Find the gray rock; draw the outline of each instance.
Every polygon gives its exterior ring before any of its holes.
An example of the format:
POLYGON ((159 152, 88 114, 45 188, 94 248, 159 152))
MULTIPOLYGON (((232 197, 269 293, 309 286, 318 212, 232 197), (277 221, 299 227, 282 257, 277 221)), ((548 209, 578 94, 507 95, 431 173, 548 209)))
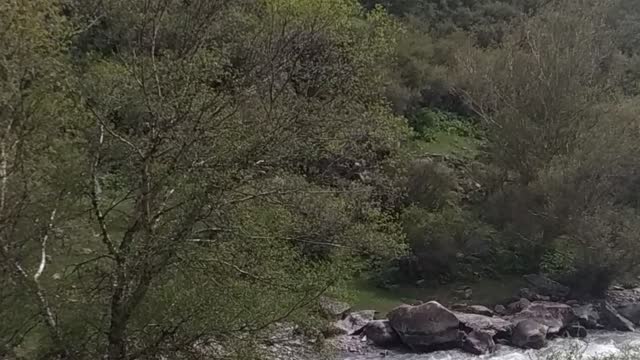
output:
POLYGON ((600 323, 600 318, 599 309, 595 305, 591 304, 586 304, 581 306, 575 307, 573 309, 575 315, 581 325, 588 329, 599 329, 603 327, 600 323))
POLYGON ((537 274, 524 275, 525 280, 530 284, 531 290, 537 294, 545 296, 549 296, 555 299, 563 299, 569 295, 570 289, 567 287, 543 275, 537 274))
POLYGON ((579 338, 585 338, 587 335, 587 329, 584 327, 580 325, 575 324, 566 328, 566 333, 568 337, 579 338))
POLYGON ((512 314, 519 312, 527 308, 531 303, 530 301, 524 298, 521 298, 521 299, 508 305, 507 308, 507 313, 512 314))
POLYGON ((345 334, 351 335, 358 332, 362 329, 370 322, 374 319, 376 311, 374 310, 365 310, 361 311, 353 312, 345 316, 345 318, 336 322, 335 326, 340 329, 343 329, 345 334))
POLYGON ((604 322, 607 329, 623 331, 632 332, 635 330, 633 323, 618 313, 614 307, 610 303, 604 302, 600 308, 600 313, 601 317, 604 322))
POLYGON ((532 301, 536 300, 536 296, 537 294, 527 287, 523 288, 521 288, 518 293, 518 295, 521 299, 522 298, 532 301))
POLYGON ((342 319, 347 312, 351 309, 351 306, 348 304, 326 296, 321 296, 318 300, 320 308, 324 316, 325 316, 329 319, 342 319))
POLYGON ((507 335, 511 333, 513 326, 511 322, 501 318, 484 316, 485 315, 462 313, 456 312, 454 313, 464 328, 475 331, 490 333, 493 335, 501 334, 502 335, 507 335))
POLYGON ((376 345, 384 348, 393 347, 400 345, 401 343, 399 336, 391 326, 388 320, 375 320, 370 322, 363 328, 362 333, 364 335, 372 342, 376 345))
POLYGON ((493 316, 494 312, 490 309, 484 306, 480 305, 479 305, 454 304, 452 307, 453 310, 465 313, 475 314, 487 316, 493 316))
POLYGON ((524 348, 540 349, 546 345, 547 327, 533 320, 522 320, 514 328, 511 340, 512 344, 517 347, 524 348))
POLYGON ((499 315, 505 315, 507 314, 507 310, 505 307, 505 306, 499 304, 494 307, 494 312, 499 315))
POLYGON ((572 307, 565 304, 549 302, 533 302, 526 308, 512 317, 511 321, 516 324, 523 320, 532 320, 547 327, 547 333, 551 334, 555 334, 572 323, 576 319, 572 307))
POLYGON ((462 336, 462 342, 461 347, 463 351, 473 354, 477 355, 481 355, 491 353, 496 350, 496 345, 493 339, 493 335, 491 333, 479 331, 473 331, 469 333, 462 336))
POLYGON ((388 315, 389 323, 393 329, 397 332, 402 342, 413 350, 419 352, 425 352, 437 349, 453 348, 456 344, 458 340, 458 331, 460 323, 456 315, 436 301, 431 301, 417 306, 403 305, 392 310, 388 315))
POLYGON ((631 303, 620 306, 615 308, 619 314, 623 316, 632 322, 636 325, 640 325, 640 302, 638 303, 631 303))
POLYGON ((615 308, 619 308, 623 306, 636 303, 640 303, 640 288, 625 289, 621 287, 613 287, 607 291, 605 299, 611 305, 615 308))
POLYGON ((469 300, 471 299, 473 295, 473 291, 471 287, 467 286, 463 287, 462 287, 456 291, 456 294, 460 297, 465 300, 469 300))

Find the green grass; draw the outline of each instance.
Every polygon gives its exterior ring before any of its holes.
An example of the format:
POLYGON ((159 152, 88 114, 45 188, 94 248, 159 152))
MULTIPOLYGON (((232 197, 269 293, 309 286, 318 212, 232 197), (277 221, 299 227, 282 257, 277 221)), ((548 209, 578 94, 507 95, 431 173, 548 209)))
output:
POLYGON ((416 140, 413 145, 416 152, 421 155, 426 154, 449 155, 454 155, 462 157, 471 158, 475 157, 478 153, 481 146, 482 142, 476 138, 460 136, 450 132, 440 131, 434 135, 432 139, 428 141, 420 140, 416 140))
POLYGON ((457 303, 479 304, 490 306, 510 300, 524 284, 522 277, 516 277, 504 277, 500 279, 486 279, 471 283, 454 283, 436 287, 399 286, 393 289, 382 289, 374 286, 364 280, 357 280, 352 283, 348 292, 353 309, 357 310, 372 309, 384 314, 399 305, 413 302, 417 300, 424 301, 436 300, 448 306, 457 303), (455 291, 465 285, 472 286, 473 294, 471 300, 462 300, 455 291))

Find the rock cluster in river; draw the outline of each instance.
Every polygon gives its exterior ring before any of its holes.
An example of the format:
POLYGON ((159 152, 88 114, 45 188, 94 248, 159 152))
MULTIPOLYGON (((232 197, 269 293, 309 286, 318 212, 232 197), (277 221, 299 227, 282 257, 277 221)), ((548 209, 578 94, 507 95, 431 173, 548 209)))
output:
POLYGON ((600 329, 620 331, 634 331, 634 324, 640 325, 640 290, 615 289, 607 298, 587 303, 567 299, 570 289, 540 275, 532 275, 527 277, 531 287, 519 291, 519 295, 528 295, 509 304, 499 305, 492 310, 480 305, 455 304, 449 308, 435 301, 414 305, 402 305, 389 312, 386 319, 373 319, 373 312, 351 313, 346 312, 336 326, 345 329, 345 333, 358 337, 382 348, 393 348, 402 346, 416 352, 426 352, 438 350, 457 349, 479 355, 494 352, 497 343, 523 348, 539 349, 546 345, 548 339, 556 337, 586 337, 588 329, 600 329))

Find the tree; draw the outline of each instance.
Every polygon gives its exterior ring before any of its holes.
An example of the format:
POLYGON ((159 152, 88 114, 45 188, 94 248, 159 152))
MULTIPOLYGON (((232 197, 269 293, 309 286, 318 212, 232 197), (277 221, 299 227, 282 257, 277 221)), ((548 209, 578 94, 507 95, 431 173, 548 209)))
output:
MULTIPOLYGON (((38 248, 6 249, 4 258, 30 264, 40 258, 45 267, 34 280, 47 278, 46 295, 29 283, 15 283, 16 288, 32 293, 50 333, 43 336, 36 321, 34 333, 42 337, 37 353, 47 352, 47 339, 61 347, 68 358, 136 359, 162 355, 204 356, 211 342, 225 344, 230 356, 246 357, 253 339, 243 338, 241 346, 233 347, 240 334, 258 334, 272 323, 286 319, 306 318, 316 298, 345 279, 368 258, 386 257, 400 251, 402 238, 392 217, 384 210, 384 189, 392 185, 406 126, 385 107, 380 91, 386 64, 393 52, 395 24, 381 11, 365 14, 357 3, 340 1, 272 0, 253 2, 146 0, 134 1, 112 0, 63 8, 77 27, 71 44, 50 31, 48 22, 63 21, 59 4, 28 8, 14 2, 2 16, 18 23, 17 30, 32 22, 54 49, 47 53, 37 46, 23 60, 7 55, 4 61, 28 67, 35 58, 45 71, 48 65, 68 86, 58 89, 40 77, 38 84, 58 102, 50 103, 58 122, 45 123, 51 114, 42 115, 34 137, 19 141, 52 149, 49 157, 33 150, 32 158, 54 169, 34 164, 21 180, 58 176, 41 184, 41 192, 16 191, 14 195, 27 194, 45 224, 42 238, 20 230, 38 248), (53 130, 71 132, 67 139, 48 136, 53 130), (43 61, 58 54, 60 63, 43 61), (48 266, 47 255, 56 261, 48 266)), ((27 225, 32 213, 14 213, 7 223, 27 225)), ((9 50, 21 47, 15 41, 9 50)))

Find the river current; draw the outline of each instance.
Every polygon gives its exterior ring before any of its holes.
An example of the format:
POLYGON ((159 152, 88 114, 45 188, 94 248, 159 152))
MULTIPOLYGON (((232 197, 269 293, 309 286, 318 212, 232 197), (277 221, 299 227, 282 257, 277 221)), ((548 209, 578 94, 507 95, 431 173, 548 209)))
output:
MULTIPOLYGON (((550 341, 546 348, 538 350, 526 350, 500 345, 495 353, 481 356, 471 355, 458 350, 441 351, 425 354, 405 353, 389 351, 385 353, 355 354, 347 354, 342 358, 346 360, 372 360, 376 359, 395 360, 468 360, 479 359, 502 360, 540 360, 553 358, 560 353, 582 355, 569 357, 586 359, 601 358, 622 353, 631 349, 640 349, 640 333, 607 332, 602 330, 601 332, 591 332, 586 339, 557 339, 550 341)), ((640 355, 639 350, 634 351, 640 355)), ((557 359, 564 359, 563 356, 557 359)))

